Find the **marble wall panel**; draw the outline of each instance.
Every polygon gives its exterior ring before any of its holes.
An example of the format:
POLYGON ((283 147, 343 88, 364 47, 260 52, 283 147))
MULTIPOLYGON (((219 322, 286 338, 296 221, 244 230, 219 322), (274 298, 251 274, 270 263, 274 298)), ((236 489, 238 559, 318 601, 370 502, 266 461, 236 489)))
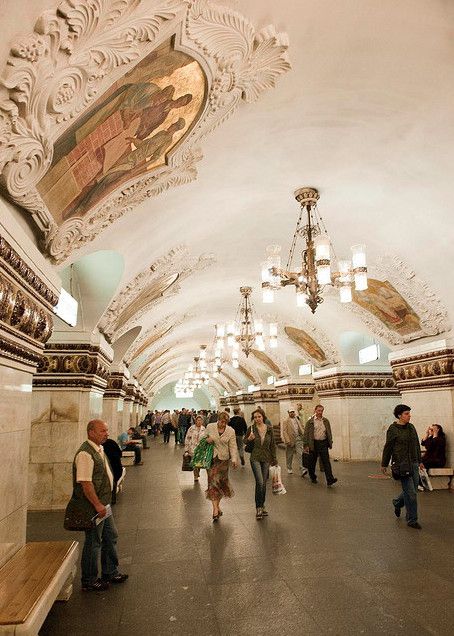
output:
POLYGON ((27 477, 29 434, 28 431, 16 431, 8 434, 4 434, 0 436, 0 465, 2 469, 0 472, 0 500, 1 504, 0 519, 9 515, 15 510, 26 504, 27 496, 27 477))
POLYGON ((0 430, 0 435, 14 431, 28 429, 30 425, 31 407, 31 387, 32 375, 27 372, 9 367, 2 366, 0 369, 0 401, 1 407, 0 430))
POLYGON ((70 463, 66 462, 53 464, 52 487, 52 509, 57 510, 64 509, 68 502, 72 492, 72 458, 70 463))
POLYGON ((0 519, 0 567, 25 543, 26 535, 26 523, 27 507, 25 504, 15 510, 10 514, 0 519))
POLYGON ((50 510, 52 506, 53 468, 53 463, 37 463, 29 465, 28 484, 28 505, 30 510, 50 510))
POLYGON ((103 406, 102 419, 106 421, 109 426, 109 436, 115 440, 122 431, 121 429, 123 420, 123 398, 103 398, 103 406))
POLYGON ((412 421, 417 430, 420 437, 424 435, 429 425, 436 423, 442 426, 447 438, 447 466, 454 467, 454 390, 447 388, 430 391, 413 391, 403 392, 401 402, 411 407, 412 421))

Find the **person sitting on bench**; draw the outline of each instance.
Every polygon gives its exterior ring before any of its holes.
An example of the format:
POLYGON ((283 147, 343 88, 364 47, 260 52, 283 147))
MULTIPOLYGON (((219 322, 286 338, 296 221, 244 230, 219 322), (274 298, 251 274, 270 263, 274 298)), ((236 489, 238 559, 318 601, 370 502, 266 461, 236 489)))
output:
POLYGON ((429 426, 424 437, 422 439, 421 443, 425 448, 426 450, 422 458, 422 462, 426 469, 435 468, 443 468, 446 464, 446 437, 442 427, 438 424, 434 424, 429 426))
POLYGON ((118 443, 122 451, 127 450, 134 451, 135 457, 134 465, 143 465, 142 456, 142 449, 140 445, 135 442, 132 438, 132 434, 134 433, 134 428, 130 427, 127 432, 121 433, 118 438, 118 443))

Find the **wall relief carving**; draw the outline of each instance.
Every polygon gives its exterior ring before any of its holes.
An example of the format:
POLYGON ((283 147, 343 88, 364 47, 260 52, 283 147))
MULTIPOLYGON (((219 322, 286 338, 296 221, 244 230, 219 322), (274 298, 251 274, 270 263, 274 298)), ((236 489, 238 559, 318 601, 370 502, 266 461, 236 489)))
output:
POLYGON ((444 349, 433 352, 424 353, 395 360, 390 360, 394 380, 401 391, 408 390, 418 390, 450 387, 454 386, 454 349, 444 349))
POLYGON ((13 201, 29 211, 43 235, 43 248, 54 261, 60 263, 74 250, 91 240, 106 226, 146 198, 196 178, 196 162, 201 159, 200 140, 233 113, 241 101, 252 102, 265 90, 274 87, 277 77, 289 70, 287 37, 270 26, 256 32, 251 23, 239 14, 205 0, 157 0, 152 3, 138 0, 64 0, 55 11, 45 11, 36 22, 33 33, 19 38, 13 45, 1 85, 0 104, 0 158, 1 184, 13 201), (199 76, 198 82, 185 93, 178 93, 179 81, 191 64, 191 77, 199 76), (156 117, 155 122, 141 114, 148 108, 156 117), (173 101, 168 115, 163 103, 166 99, 173 101), (159 70, 147 75, 153 65, 159 70))
POLYGON ((59 387, 72 388, 106 389, 111 360, 99 346, 80 343, 52 343, 46 346, 44 354, 40 360, 36 374, 33 378, 33 388, 55 388, 59 387))
POLYGON ((394 256, 382 256, 371 269, 371 273, 378 278, 369 278, 369 289, 363 292, 353 292, 353 302, 343 306, 348 310, 358 315, 361 319, 375 335, 393 345, 397 345, 446 332, 450 329, 447 310, 434 292, 400 259, 394 256))
POLYGON ((320 397, 343 397, 366 396, 399 396, 400 392, 391 373, 383 372, 359 373, 340 372, 334 375, 327 376, 320 378, 315 378, 315 390, 320 397))

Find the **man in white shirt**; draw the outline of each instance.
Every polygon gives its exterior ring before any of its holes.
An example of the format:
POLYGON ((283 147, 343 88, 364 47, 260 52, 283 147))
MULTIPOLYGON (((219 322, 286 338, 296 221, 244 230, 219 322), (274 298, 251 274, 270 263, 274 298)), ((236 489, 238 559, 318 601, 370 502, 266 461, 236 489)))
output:
POLYGON ((329 455, 329 449, 331 449, 333 444, 331 429, 329 420, 323 416, 324 408, 322 405, 317 405, 314 410, 314 414, 306 423, 304 431, 303 441, 304 451, 309 452, 310 460, 309 473, 312 483, 317 483, 317 478, 315 472, 316 463, 319 456, 324 469, 327 486, 331 486, 338 481, 333 475, 329 455))
POLYGON ((110 583, 122 583, 128 579, 128 575, 120 573, 118 568, 117 543, 118 534, 110 507, 113 483, 112 471, 108 460, 104 453, 102 443, 106 441, 108 436, 108 426, 103 420, 91 420, 87 426, 87 439, 80 447, 75 456, 73 464, 73 496, 85 507, 90 518, 95 517, 102 520, 97 525, 94 521, 92 529, 85 530, 85 541, 82 553, 81 566, 82 590, 87 591, 100 591, 108 589, 110 583), (98 579, 98 563, 101 554, 102 577, 98 579))

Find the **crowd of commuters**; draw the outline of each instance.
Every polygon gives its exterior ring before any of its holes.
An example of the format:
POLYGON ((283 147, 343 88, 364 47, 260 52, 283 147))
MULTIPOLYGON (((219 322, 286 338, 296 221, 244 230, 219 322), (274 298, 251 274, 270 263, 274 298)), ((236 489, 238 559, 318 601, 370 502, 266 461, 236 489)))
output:
MULTIPOLYGON (((82 589, 88 591, 106 590, 112 584, 124 583, 129 576, 119 571, 116 545, 118 536, 110 505, 115 502, 116 484, 122 473, 121 459, 122 449, 133 449, 136 455, 136 463, 141 464, 141 445, 146 446, 146 436, 163 434, 163 443, 168 443, 173 432, 176 445, 184 445, 184 453, 192 457, 197 446, 204 437, 212 447, 212 463, 207 470, 208 484, 205 497, 212 502, 212 522, 217 522, 222 515, 221 500, 235 495, 229 480, 229 467, 237 468, 238 464, 245 465, 245 451, 249 454, 255 485, 254 493, 256 517, 259 521, 268 515, 265 503, 270 466, 277 466, 276 442, 273 426, 260 407, 253 411, 249 427, 240 408, 235 408, 231 419, 228 406, 223 412, 191 411, 184 408, 179 411, 149 411, 141 424, 120 435, 117 443, 109 438, 107 422, 92 419, 87 426, 87 439, 76 452, 73 465, 73 494, 68 508, 76 509, 79 523, 81 515, 86 518, 85 538, 81 563, 82 589), (98 569, 101 562, 101 577, 98 569)), ((411 528, 420 529, 417 498, 420 472, 428 468, 442 468, 446 462, 446 437, 440 424, 430 425, 421 441, 411 421, 411 408, 403 403, 394 408, 395 421, 388 428, 381 462, 382 472, 387 473, 390 463, 393 477, 401 483, 401 492, 392 501, 395 516, 399 518, 405 507, 407 525, 411 528)), ((281 428, 281 436, 286 449, 287 472, 291 475, 295 454, 301 467, 302 478, 308 472, 312 483, 317 483, 316 466, 319 459, 328 488, 338 481, 333 475, 329 454, 333 444, 332 430, 322 405, 317 405, 313 413, 305 422, 301 421, 301 408, 291 409, 281 428)), ((199 480, 199 469, 194 467, 194 482, 199 480)))

